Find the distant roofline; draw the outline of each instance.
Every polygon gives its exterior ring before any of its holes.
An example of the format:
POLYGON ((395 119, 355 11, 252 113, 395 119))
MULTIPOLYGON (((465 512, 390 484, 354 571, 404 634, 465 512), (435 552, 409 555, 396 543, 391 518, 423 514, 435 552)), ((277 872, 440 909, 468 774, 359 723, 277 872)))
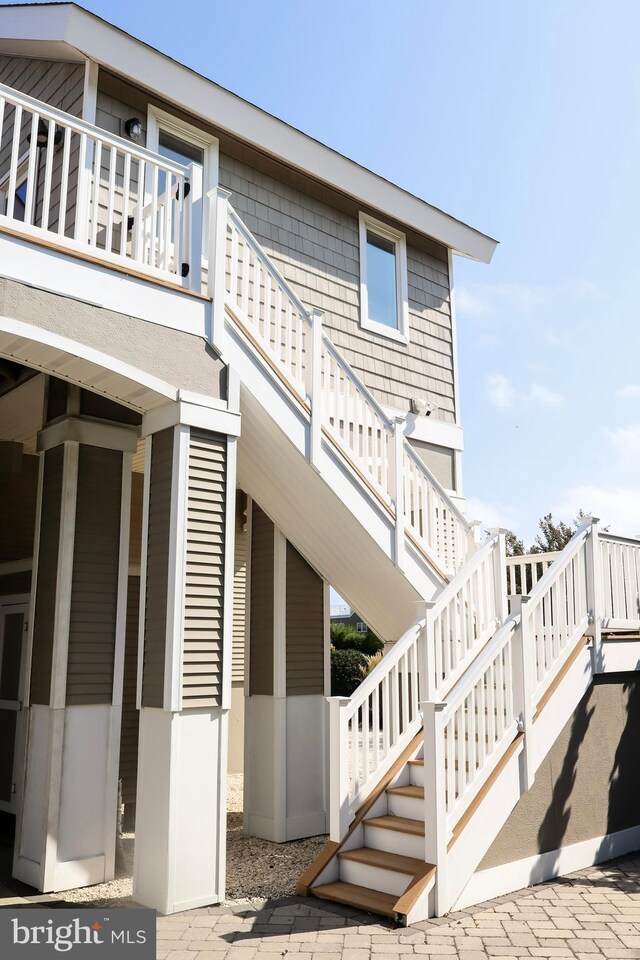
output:
POLYGON ((277 159, 352 197, 356 201, 383 213, 417 232, 431 237, 456 253, 486 263, 491 261, 497 241, 430 204, 230 91, 77 4, 69 2, 42 2, 31 4, 8 4, 0 6, 0 51, 19 41, 68 45, 89 59, 143 87, 277 159), (35 7, 39 11, 36 17, 31 12, 35 7), (180 99, 174 94, 178 88, 181 92, 180 99))

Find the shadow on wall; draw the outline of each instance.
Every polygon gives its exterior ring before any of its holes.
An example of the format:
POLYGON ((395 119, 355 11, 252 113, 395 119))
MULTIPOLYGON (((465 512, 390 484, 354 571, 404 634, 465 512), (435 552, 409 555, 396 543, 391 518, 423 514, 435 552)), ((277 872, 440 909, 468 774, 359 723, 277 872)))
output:
MULTIPOLYGON (((620 677, 621 696, 624 700, 623 707, 626 712, 625 724, 618 743, 609 780, 607 836, 640 824, 640 777, 638 773, 638 757, 640 753, 640 678, 634 677, 623 681, 620 677)), ((604 861, 616 855, 612 841, 604 839, 598 851, 598 861, 604 861)))
MULTIPOLYGON (((596 708, 591 703, 593 692, 593 686, 588 695, 582 698, 573 716, 570 735, 560 774, 554 784, 551 800, 538 831, 538 851, 559 851, 567 831, 572 812, 571 800, 577 774, 577 768, 580 748, 585 738, 596 708)), ((559 854, 557 852, 553 864, 548 864, 547 874, 553 875, 558 867, 559 854)))

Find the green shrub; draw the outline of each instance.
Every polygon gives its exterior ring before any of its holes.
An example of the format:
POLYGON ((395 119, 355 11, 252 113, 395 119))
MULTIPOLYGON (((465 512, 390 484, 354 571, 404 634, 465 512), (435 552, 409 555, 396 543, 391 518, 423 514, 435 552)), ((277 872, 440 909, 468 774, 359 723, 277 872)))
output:
POLYGON ((342 624, 331 624, 330 631, 332 645, 337 650, 356 650, 370 657, 383 650, 384 645, 382 641, 378 639, 372 631, 365 633, 358 632, 353 626, 342 624))
POLYGON ((358 650, 350 649, 336 649, 332 647, 331 652, 331 688, 332 696, 339 696, 350 697, 361 682, 363 678, 362 670, 368 665, 368 658, 358 650))

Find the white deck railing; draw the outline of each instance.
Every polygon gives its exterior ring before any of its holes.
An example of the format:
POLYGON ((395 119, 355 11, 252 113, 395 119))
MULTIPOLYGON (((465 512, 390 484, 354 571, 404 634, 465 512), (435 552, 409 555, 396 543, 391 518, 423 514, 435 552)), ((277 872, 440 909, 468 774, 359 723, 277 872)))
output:
POLYGON ((602 626, 608 630, 623 629, 638 629, 640 625, 640 540, 600 532, 600 562, 602 581, 602 626))
POLYGON ((186 167, 0 84, 0 221, 26 236, 45 238, 73 252, 91 253, 108 263, 126 265, 150 276, 182 284, 190 271, 190 283, 200 289, 200 270, 190 270, 191 261, 201 263, 202 209, 202 169, 197 165, 186 167))
POLYGON ((560 551, 535 554, 527 554, 507 557, 506 561, 507 583, 507 593, 509 598, 529 594, 534 587, 549 567, 560 555, 560 551))

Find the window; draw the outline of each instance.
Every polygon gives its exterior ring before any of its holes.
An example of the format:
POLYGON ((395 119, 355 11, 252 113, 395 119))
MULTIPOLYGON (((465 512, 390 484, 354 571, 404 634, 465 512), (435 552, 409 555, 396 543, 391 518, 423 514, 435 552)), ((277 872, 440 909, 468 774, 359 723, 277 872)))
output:
POLYGON ((360 221, 360 323, 363 328, 403 343, 409 343, 407 288, 406 242, 404 235, 361 213, 360 221))
POLYGON ((368 631, 367 625, 363 622, 359 621, 356 624, 356 631, 359 633, 367 633, 368 631))

